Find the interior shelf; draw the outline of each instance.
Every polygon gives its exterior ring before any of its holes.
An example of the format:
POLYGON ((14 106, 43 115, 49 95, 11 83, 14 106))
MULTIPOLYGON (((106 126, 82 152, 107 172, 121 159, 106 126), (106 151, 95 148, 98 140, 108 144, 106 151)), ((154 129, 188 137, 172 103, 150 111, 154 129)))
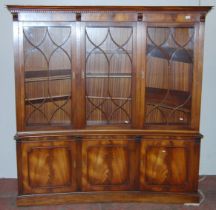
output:
POLYGON ((124 128, 128 128, 128 125, 129 127, 131 122, 126 120, 124 121, 111 121, 107 123, 107 121, 105 121, 99 120, 101 121, 95 120, 87 120, 87 125, 90 126, 98 126, 96 125, 101 126, 101 125, 106 126, 113 126, 114 123, 115 125, 116 126, 124 128))
POLYGON ((25 99, 25 101, 28 105, 28 103, 34 104, 38 104, 43 102, 44 100, 47 104, 47 102, 51 102, 56 101, 66 100, 72 97, 70 96, 72 95, 63 95, 59 96, 53 96, 49 97, 51 96, 43 97, 33 98, 25 99))
POLYGON ((86 96, 86 98, 95 99, 100 99, 115 100, 130 100, 128 101, 132 100, 129 96, 128 98, 126 97, 105 97, 91 96, 86 96))
MULTIPOLYGON (((184 106, 184 108, 180 108, 183 110, 181 111, 187 112, 191 107, 191 100, 189 100, 187 99, 189 98, 190 94, 190 92, 175 90, 169 90, 169 94, 168 95, 167 93, 168 89, 164 89, 148 87, 146 89, 146 100, 148 105, 156 105, 160 104, 160 108, 161 107, 169 109, 173 109, 173 107, 175 107, 185 103, 188 100, 188 101, 184 106), (161 103, 166 95, 167 94, 167 96, 165 102, 164 100, 165 105, 161 103)), ((179 108, 178 110, 180 110, 179 108)))
POLYGON ((170 60, 170 58, 174 52, 174 55, 171 60, 173 61, 177 61, 187 63, 193 63, 193 50, 189 49, 177 48, 178 49, 174 48, 161 46, 161 48, 157 47, 153 45, 148 44, 147 47, 147 54, 148 56, 160 58, 170 60), (169 55, 167 59, 166 55, 169 55))
MULTIPOLYGON (((189 96, 189 92, 183 91, 173 90, 169 90, 169 93, 165 100, 167 107, 167 108, 182 104, 187 100, 189 96)), ((168 90, 167 89, 163 89, 157 88, 147 87, 146 90, 146 99, 149 105, 150 104, 160 104, 161 102, 165 96, 168 90)), ((63 100, 65 100, 71 97, 71 95, 60 95, 62 96, 42 97, 25 99, 26 103, 30 102, 31 103, 35 104, 43 102, 44 100, 47 102, 63 100)), ((129 97, 112 97, 94 96, 86 96, 86 98, 93 99, 98 99, 117 100, 133 100, 129 97)), ((189 102, 184 105, 185 108, 189 108, 190 106, 190 99, 189 102)))
POLYGON ((62 69, 58 70, 47 70, 29 71, 25 71, 25 82, 32 82, 45 81, 58 80, 71 79, 71 69, 62 69))
MULTIPOLYGON (((147 103, 147 105, 156 106, 157 106, 164 109, 173 110, 176 108, 174 107, 161 104, 151 103, 147 103)), ((190 113, 189 109, 183 108, 179 108, 176 110, 181 111, 185 113, 190 113)))
POLYGON ((86 78, 131 78, 132 76, 132 74, 130 73, 102 73, 96 72, 98 73, 86 73, 86 78))
POLYGON ((87 49, 86 52, 87 55, 92 54, 132 54, 132 50, 131 50, 123 49, 125 50, 120 49, 106 50, 95 49, 93 50, 87 49))
POLYGON ((44 126, 46 128, 50 126, 56 126, 56 127, 64 125, 63 126, 70 128, 71 124, 71 121, 69 120, 65 120, 61 122, 60 121, 56 122, 54 121, 45 123, 41 122, 39 123, 29 122, 28 121, 27 126, 34 126, 35 128, 38 127, 44 126))
MULTIPOLYGON (((25 74, 25 82, 30 82, 47 81, 58 80, 71 79, 71 70, 69 69, 66 69, 62 70, 46 70, 30 71, 26 71, 25 74)), ((86 78, 131 78, 133 74, 129 73, 104 73, 96 72, 98 73, 92 72, 90 73, 86 73, 86 78)))

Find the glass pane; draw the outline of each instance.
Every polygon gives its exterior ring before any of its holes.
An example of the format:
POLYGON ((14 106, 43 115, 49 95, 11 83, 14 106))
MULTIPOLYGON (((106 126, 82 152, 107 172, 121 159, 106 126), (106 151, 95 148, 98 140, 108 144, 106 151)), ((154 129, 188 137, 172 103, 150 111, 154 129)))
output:
POLYGON ((131 95, 132 57, 133 41, 132 39, 133 31, 132 27, 86 27, 86 76, 86 113, 87 125, 96 125, 119 124, 131 124, 131 95))
POLYGON ((192 83, 193 71, 193 59, 194 37, 194 28, 178 27, 148 27, 147 32, 147 61, 146 84, 146 107, 145 124, 148 125, 152 124, 165 125, 182 125, 186 126, 190 124, 191 112, 192 83))
POLYGON ((65 124, 71 124, 71 27, 54 27, 23 27, 24 47, 24 60, 25 82, 25 121, 27 126, 44 124, 48 125, 65 124))

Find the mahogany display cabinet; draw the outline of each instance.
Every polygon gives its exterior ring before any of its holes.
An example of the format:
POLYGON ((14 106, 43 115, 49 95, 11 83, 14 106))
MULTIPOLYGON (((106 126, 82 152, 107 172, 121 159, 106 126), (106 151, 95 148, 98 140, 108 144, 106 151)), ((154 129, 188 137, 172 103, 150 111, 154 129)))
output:
POLYGON ((7 6, 13 17, 15 63, 17 130, 16 138, 18 174, 18 190, 17 205, 21 206, 89 202, 155 202, 172 203, 199 202, 198 187, 200 144, 201 135, 199 131, 203 59, 204 24, 206 15, 211 7, 165 7, 75 6, 13 6, 7 6))

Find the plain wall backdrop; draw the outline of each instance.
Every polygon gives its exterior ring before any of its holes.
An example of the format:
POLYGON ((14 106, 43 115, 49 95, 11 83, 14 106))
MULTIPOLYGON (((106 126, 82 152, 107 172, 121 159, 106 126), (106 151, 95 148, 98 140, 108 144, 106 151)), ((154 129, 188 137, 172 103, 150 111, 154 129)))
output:
MULTIPOLYGON (((74 1, 68 0, 61 0, 57 1, 49 0, 39 0, 35 1, 31 0, 6 0, 4 1, 0 0, 0 178, 16 178, 16 156, 15 141, 13 140, 16 130, 15 103, 14 67, 12 35, 12 18, 5 6, 9 4, 30 5, 150 5, 154 6, 171 5, 180 5, 184 6, 201 5, 216 5, 216 0, 156 0, 152 1, 148 0, 125 0, 121 2, 120 0, 111 0, 107 1, 97 0, 79 0, 74 1)), ((216 91, 215 87, 216 81, 216 24, 216 9, 214 9, 207 15, 206 26, 204 59, 203 89, 202 96, 201 125, 201 132, 204 136, 201 148, 201 153, 200 174, 216 174, 216 120, 216 91)))

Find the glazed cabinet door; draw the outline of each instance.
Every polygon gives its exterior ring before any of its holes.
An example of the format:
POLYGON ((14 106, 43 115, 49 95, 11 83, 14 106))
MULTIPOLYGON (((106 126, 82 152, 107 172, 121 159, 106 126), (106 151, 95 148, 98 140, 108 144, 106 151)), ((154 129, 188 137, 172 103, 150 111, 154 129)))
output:
POLYGON ((140 186, 141 190, 160 191, 174 191, 178 192, 185 191, 196 191, 197 187, 198 174, 199 164, 199 143, 195 140, 148 140, 144 139, 141 143, 141 149, 140 182, 140 186))
POLYGON ((85 80, 85 104, 83 105, 85 108, 85 126, 122 126, 131 127, 133 115, 132 115, 135 85, 134 78, 136 61, 135 57, 136 53, 136 23, 118 22, 119 23, 111 22, 102 22, 104 23, 96 22, 89 23, 82 24, 83 45, 82 49, 83 51, 83 76, 85 80))
POLYGON ((197 107, 192 107, 193 100, 193 96, 199 90, 193 87, 194 79, 196 80, 197 72, 199 71, 196 65, 199 62, 195 53, 197 51, 196 44, 199 44, 197 39, 198 35, 197 26, 192 23, 188 24, 157 24, 149 23, 146 27, 146 63, 145 112, 145 127, 178 128, 190 128, 191 126, 192 117, 197 117, 192 115, 193 111, 197 107))
POLYGON ((76 55, 74 52, 75 40, 73 36, 75 29, 74 23, 48 22, 50 23, 34 22, 19 22, 18 27, 15 23, 15 44, 19 50, 17 50, 18 55, 16 55, 16 83, 18 130, 33 129, 41 129, 57 127, 64 127, 64 128, 73 126, 72 108, 74 97, 73 93, 74 67, 74 59, 76 55))
POLYGON ((71 141, 53 141, 23 142, 17 142, 18 159, 18 167, 20 183, 19 189, 22 194, 43 193, 47 193, 68 192, 75 191, 76 187, 76 179, 75 181, 76 174, 75 170, 76 164, 76 153, 75 142, 71 141))
POLYGON ((105 136, 97 137, 84 138, 82 145, 82 191, 111 191, 132 190, 136 189, 138 166, 138 148, 134 140, 128 140, 128 138, 124 136, 117 137, 105 136))

